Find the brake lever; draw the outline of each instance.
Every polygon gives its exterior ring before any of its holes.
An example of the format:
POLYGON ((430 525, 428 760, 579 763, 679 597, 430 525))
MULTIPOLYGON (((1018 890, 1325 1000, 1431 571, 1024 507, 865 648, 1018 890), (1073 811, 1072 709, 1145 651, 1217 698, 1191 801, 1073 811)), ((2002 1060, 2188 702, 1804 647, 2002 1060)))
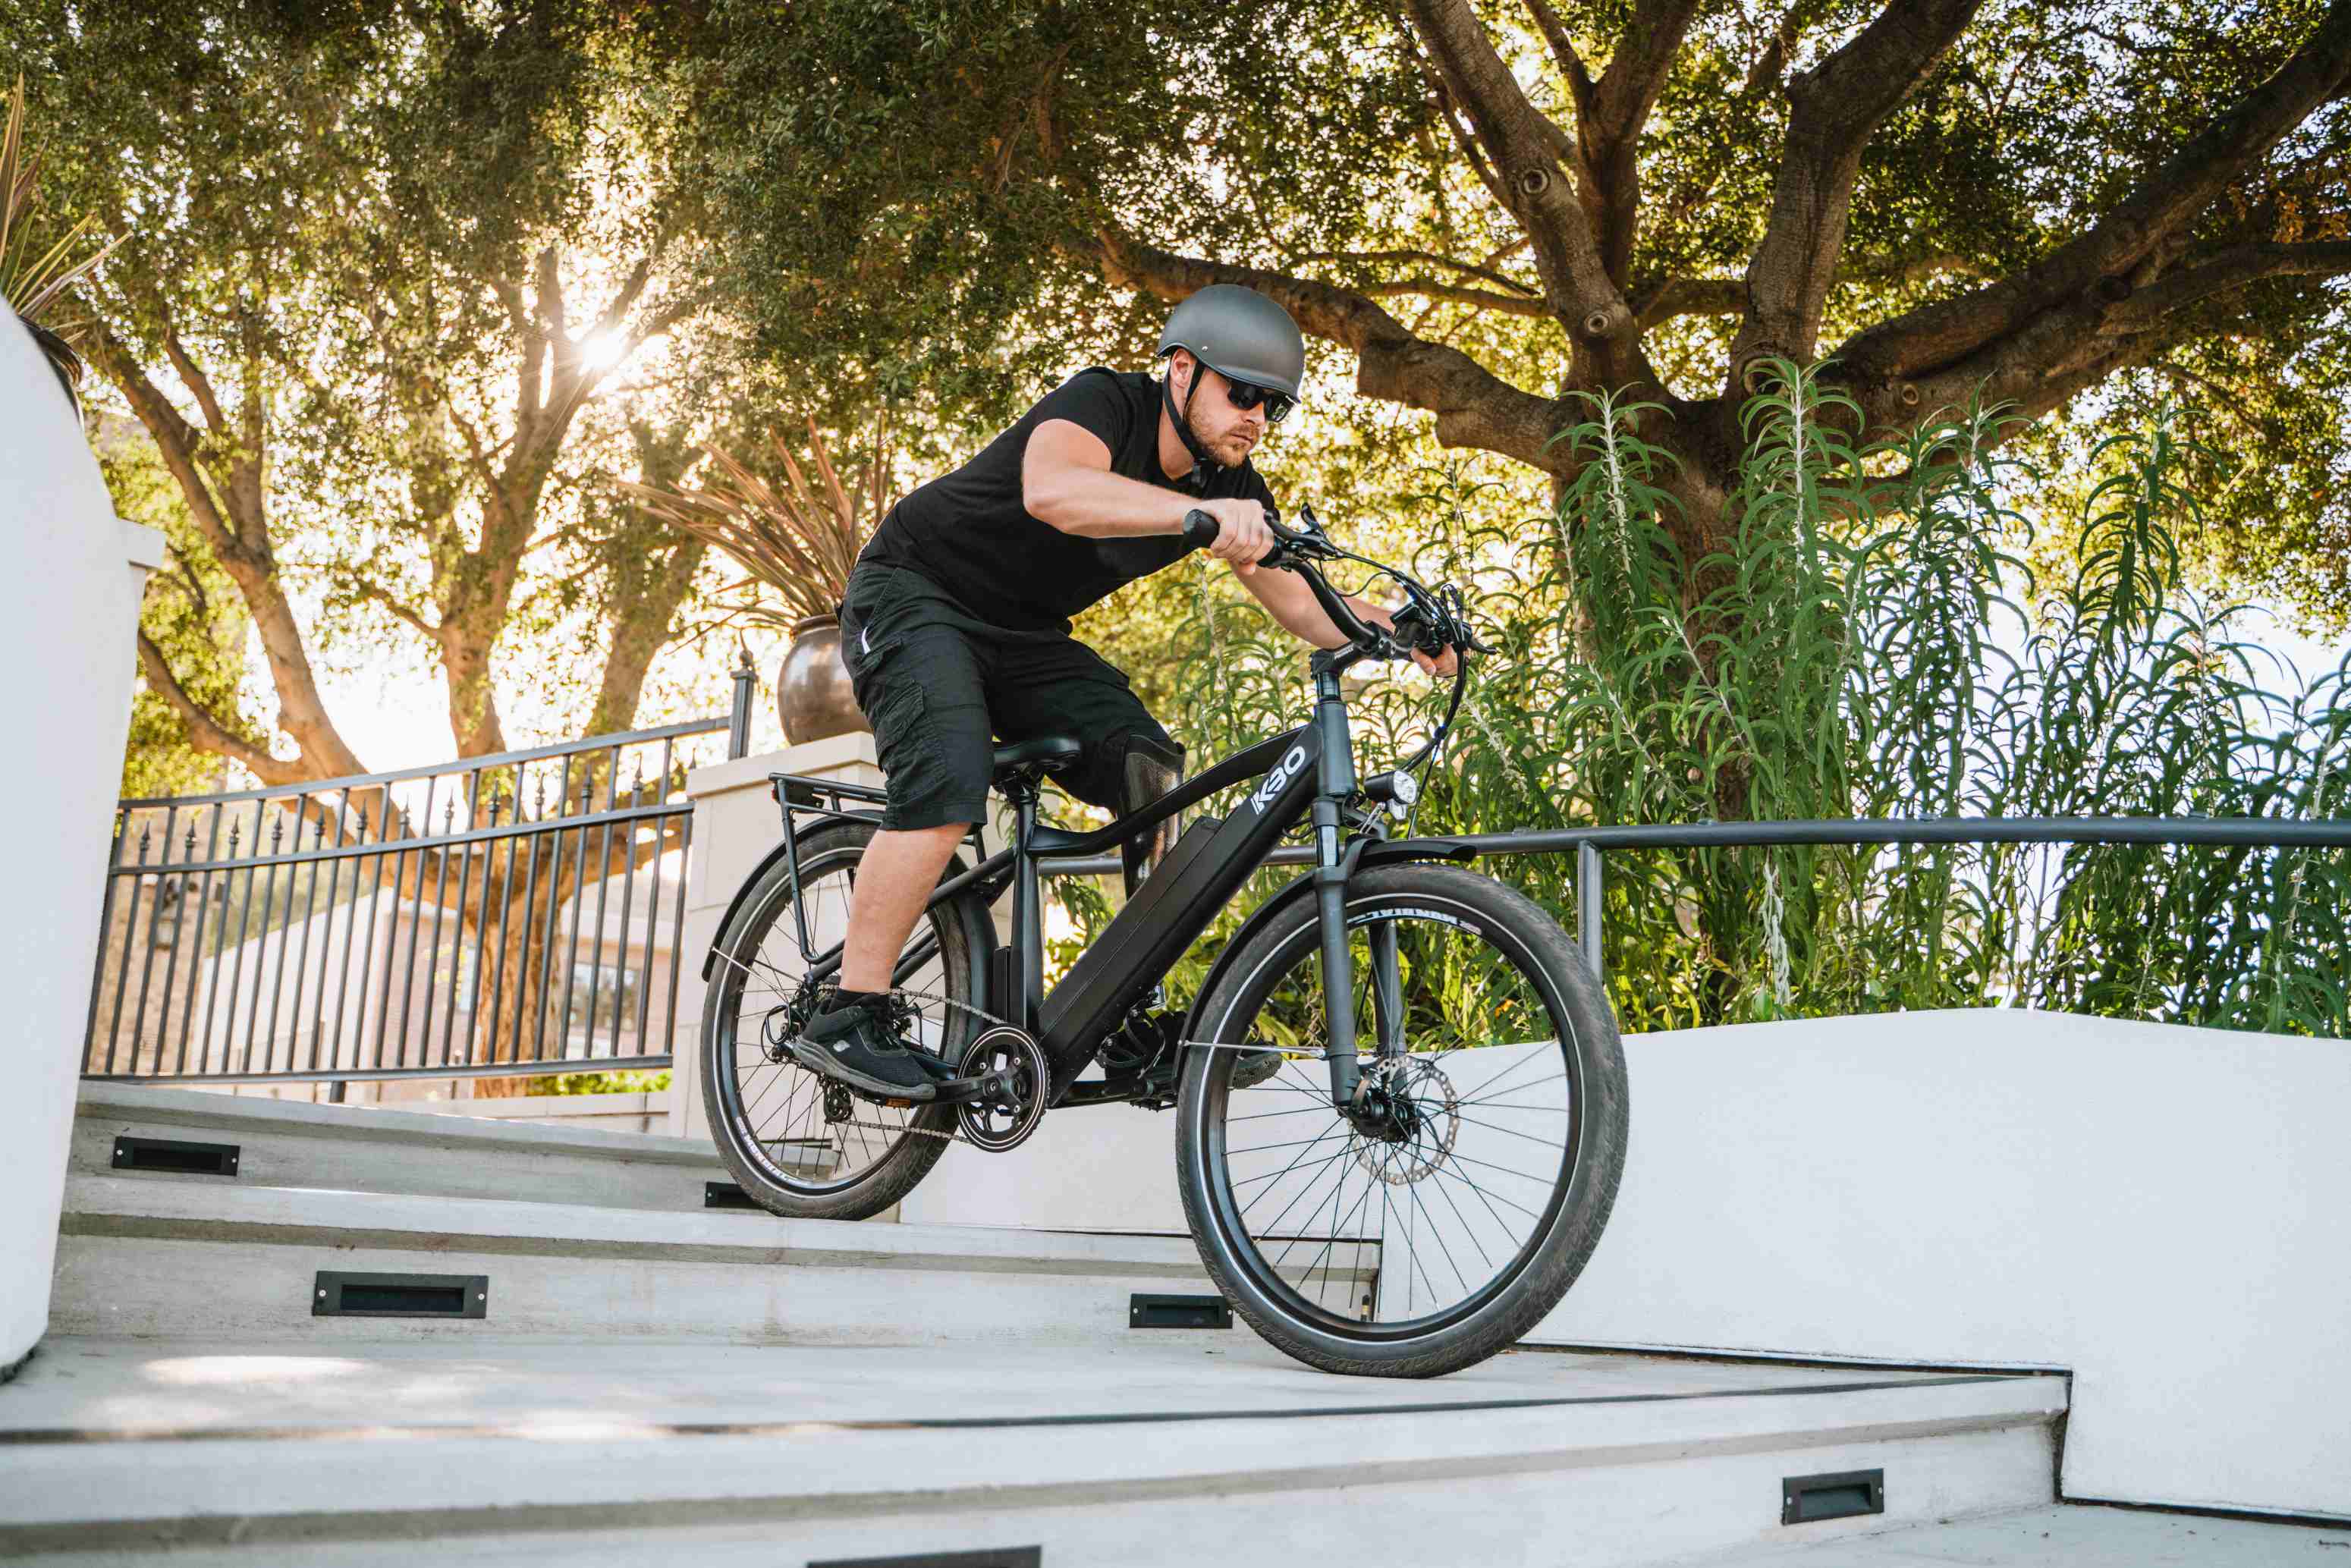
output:
POLYGON ((1465 598, 1458 587, 1447 584, 1443 591, 1445 596, 1441 605, 1451 635, 1448 640, 1452 645, 1466 651, 1491 656, 1496 651, 1478 638, 1467 610, 1465 598))

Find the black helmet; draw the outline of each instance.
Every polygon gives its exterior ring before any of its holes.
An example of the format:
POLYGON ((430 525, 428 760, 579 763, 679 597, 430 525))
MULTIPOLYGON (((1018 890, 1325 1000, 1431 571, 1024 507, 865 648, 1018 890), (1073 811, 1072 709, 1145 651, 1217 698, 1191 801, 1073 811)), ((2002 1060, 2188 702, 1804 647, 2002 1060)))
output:
POLYGON ((1298 400, 1304 365, 1304 344, 1299 329, 1284 307, 1259 292, 1235 285, 1218 284, 1203 287, 1182 301, 1168 319, 1155 358, 1164 358, 1179 346, 1229 380, 1239 381, 1278 392, 1293 401, 1298 400))
MULTIPOLYGON (((1264 294, 1235 285, 1219 284, 1204 287, 1179 303, 1167 320, 1155 359, 1163 359, 1180 347, 1231 382, 1248 383, 1277 394, 1292 404, 1297 401, 1304 366, 1303 338, 1288 310, 1264 294)), ((1213 473, 1221 467, 1192 434, 1186 414, 1199 381, 1196 374, 1187 392, 1184 409, 1176 407, 1169 382, 1163 377, 1163 399, 1181 440, 1195 460, 1188 482, 1195 491, 1204 491, 1213 473)))

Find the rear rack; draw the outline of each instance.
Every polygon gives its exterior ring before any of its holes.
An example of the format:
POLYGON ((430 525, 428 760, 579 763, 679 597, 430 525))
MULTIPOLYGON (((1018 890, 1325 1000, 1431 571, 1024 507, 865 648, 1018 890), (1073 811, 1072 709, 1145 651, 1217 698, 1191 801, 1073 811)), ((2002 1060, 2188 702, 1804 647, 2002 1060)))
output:
POLYGON ((791 890, 796 935, 803 957, 816 961, 808 929, 800 873, 798 814, 811 813, 825 821, 878 821, 879 812, 850 810, 850 802, 881 807, 887 800, 883 789, 828 778, 777 772, 769 774, 771 796, 778 806, 791 890))
POLYGON ((872 813, 851 811, 843 802, 855 802, 878 806, 886 803, 886 793, 882 788, 828 778, 779 772, 769 774, 771 797, 778 802, 788 836, 791 833, 793 810, 815 811, 829 817, 869 816, 872 813))

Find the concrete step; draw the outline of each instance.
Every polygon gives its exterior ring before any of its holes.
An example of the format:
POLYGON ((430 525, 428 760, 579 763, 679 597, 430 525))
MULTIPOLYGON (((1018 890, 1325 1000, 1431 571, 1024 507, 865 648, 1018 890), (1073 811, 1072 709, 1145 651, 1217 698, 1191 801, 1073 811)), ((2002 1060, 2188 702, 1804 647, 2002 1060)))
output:
POLYGON ((1776 1548, 1744 1548, 1692 1558, 1676 1568, 1952 1568, 1956 1563, 1985 1568, 2288 1568, 2288 1564, 2321 1568, 2351 1551, 2351 1525, 2270 1521, 2063 1503, 1983 1517, 1901 1525, 1845 1540, 1776 1548))
MULTIPOLYGON (((68 1181, 51 1308, 52 1333, 148 1338, 281 1334, 332 1344, 423 1338, 642 1338, 805 1343, 1071 1341, 1126 1334, 1134 1293, 1207 1294, 1212 1291, 1189 1239, 1089 1235, 972 1227, 786 1220, 763 1213, 673 1213, 580 1205, 75 1176, 68 1181), (476 1317, 314 1316, 321 1271, 485 1278, 476 1317)), ((1368 1281, 1374 1258, 1343 1265, 1368 1281)))
POLYGON ((1154 1336, 1076 1347, 799 1348, 672 1345, 329 1346, 308 1340, 164 1345, 54 1338, 0 1406, 0 1556, 68 1563, 348 1566, 434 1562, 774 1566, 964 1551, 971 1564, 1293 1565, 1302 1561, 1471 1565, 1644 1564, 1742 1546, 1786 1545, 2043 1504, 2053 1500, 2053 1425, 2066 1407, 2064 1378, 1739 1365, 1520 1351, 1439 1382, 1403 1384, 1320 1375, 1240 1333, 1154 1336), (1786 1477, 1882 1469, 1884 1513, 1789 1527, 1779 1522, 1786 1477))
POLYGON ((622 1132, 487 1121, 475 1116, 277 1101, 131 1084, 87 1082, 81 1087, 68 1168, 75 1175, 127 1175, 171 1184, 305 1186, 680 1211, 704 1209, 708 1183, 735 1184, 707 1142, 622 1132), (235 1145, 233 1176, 132 1169, 137 1154, 119 1144, 125 1137, 235 1145))

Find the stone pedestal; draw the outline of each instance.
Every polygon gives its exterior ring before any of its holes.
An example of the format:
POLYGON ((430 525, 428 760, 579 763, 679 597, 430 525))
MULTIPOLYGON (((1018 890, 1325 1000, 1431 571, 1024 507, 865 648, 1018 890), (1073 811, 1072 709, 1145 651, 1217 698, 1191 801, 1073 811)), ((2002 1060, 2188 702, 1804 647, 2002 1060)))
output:
POLYGON ((135 628, 146 573, 163 563, 163 539, 156 531, 118 519, 73 408, 42 352, 15 314, 0 308, 0 537, 8 548, 5 609, 0 611, 0 666, 14 674, 12 742, 19 765, 7 771, 0 807, 17 827, 8 912, 0 917, 0 994, 9 998, 5 1061, 7 1092, 0 1097, 0 1373, 15 1368, 44 1333, 108 861, 135 664, 135 628))
POLYGON ((782 838, 778 809, 769 791, 769 775, 785 772, 840 779, 846 782, 880 786, 882 778, 871 733, 853 732, 688 771, 685 789, 694 809, 683 940, 677 958, 681 969, 668 1131, 673 1136, 708 1138, 699 1073, 704 981, 700 970, 736 890, 782 838))

